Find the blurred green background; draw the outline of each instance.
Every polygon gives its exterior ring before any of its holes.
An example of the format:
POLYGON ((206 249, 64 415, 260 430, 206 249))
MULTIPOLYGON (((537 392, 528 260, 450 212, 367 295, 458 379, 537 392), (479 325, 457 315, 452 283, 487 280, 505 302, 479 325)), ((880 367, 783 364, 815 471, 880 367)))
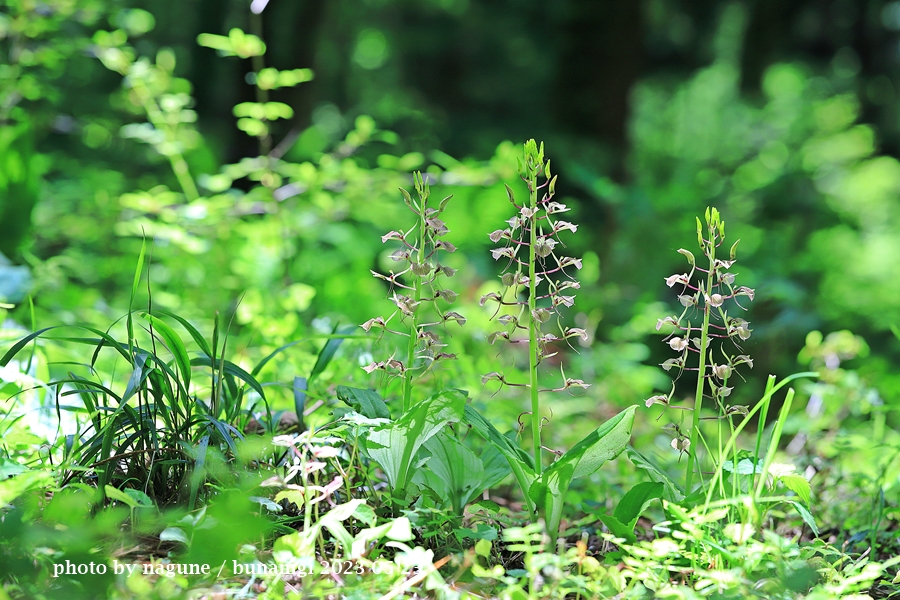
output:
MULTIPOLYGON (((589 416, 554 435, 576 438, 598 419, 670 386, 658 364, 671 355, 654 326, 678 304, 663 278, 686 268, 676 249, 695 245, 695 219, 711 204, 721 209, 730 243, 740 237, 738 283, 757 289, 748 318, 755 333, 744 349, 757 363, 735 397, 748 402, 761 391, 766 375, 795 372, 809 332, 850 330, 866 340, 847 351, 808 349, 807 359, 853 360, 867 394, 835 396, 830 417, 867 419, 874 409, 897 425, 900 344, 890 331, 900 313, 900 2, 879 0, 713 1, 477 0, 255 0, 204 0, 171 1, 5 0, 0 1, 0 232, 0 299, 21 304, 11 316, 20 324, 92 323, 105 327, 128 310, 131 284, 143 234, 152 242, 149 290, 134 305, 167 308, 209 329, 217 311, 231 321, 232 344, 250 363, 283 344, 348 323, 357 324, 389 310, 385 288, 369 271, 391 268, 380 235, 411 224, 396 187, 411 187, 413 169, 430 173, 436 195, 454 194, 446 220, 452 231, 460 309, 471 321, 453 343, 474 352, 446 376, 490 404, 478 381, 497 362, 496 349, 484 353, 488 314, 476 302, 499 275, 486 235, 511 215, 502 183, 516 184, 515 158, 525 138, 543 139, 559 179, 558 198, 571 206, 579 230, 567 251, 586 260, 572 322, 589 330, 592 344, 563 356, 568 375, 595 383, 586 396, 558 404, 554 417, 589 416), (227 35, 234 27, 265 40, 264 56, 233 55, 197 44, 198 34, 227 35), (288 104, 287 118, 266 119, 262 136, 251 118, 234 114, 235 104, 262 101, 288 104), (261 98, 253 74, 271 67, 297 72, 297 85, 270 88, 261 98)), ((268 380, 282 386, 311 366, 316 349, 300 347, 272 362, 268 380)), ((366 379, 352 361, 333 380, 366 379)), ((348 344, 348 355, 366 359, 368 344, 348 344)), ((499 409, 513 426, 518 409, 499 409)))

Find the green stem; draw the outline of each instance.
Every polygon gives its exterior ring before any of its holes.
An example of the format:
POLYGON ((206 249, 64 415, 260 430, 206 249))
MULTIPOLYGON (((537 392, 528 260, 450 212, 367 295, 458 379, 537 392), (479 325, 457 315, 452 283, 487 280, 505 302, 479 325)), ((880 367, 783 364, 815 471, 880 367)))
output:
MULTIPOLYGON (((705 388, 706 363, 709 340, 710 307, 708 299, 703 297, 703 323, 701 331, 701 341, 698 374, 698 380, 696 389, 689 449, 686 472, 685 494, 690 495, 693 481, 693 476, 696 459, 696 442, 699 428, 703 396, 705 388)), ((708 227, 710 238, 708 244, 709 269, 705 288, 700 288, 701 296, 708 296, 712 290, 715 267, 716 232, 708 227)))
MULTIPOLYGON (((535 213, 529 219, 529 257, 528 261, 529 269, 529 294, 528 298, 529 316, 529 358, 532 432, 534 457, 535 461, 535 472, 539 478, 542 471, 540 425, 541 421, 539 399, 538 374, 537 372, 539 347, 537 341, 537 331, 540 325, 535 318, 537 289, 536 282, 536 258, 535 247, 537 239, 536 228, 537 221, 535 213)), ((537 207, 537 170, 540 166, 536 165, 528 172, 529 202, 529 208, 534 212, 537 207)))

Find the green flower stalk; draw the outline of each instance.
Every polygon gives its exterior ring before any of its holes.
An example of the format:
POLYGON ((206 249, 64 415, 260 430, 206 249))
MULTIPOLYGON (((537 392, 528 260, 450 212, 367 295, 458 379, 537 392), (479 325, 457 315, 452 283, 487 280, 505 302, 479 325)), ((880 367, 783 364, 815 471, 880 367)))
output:
POLYGON ((557 388, 540 390, 537 370, 543 360, 554 355, 551 344, 573 337, 587 338, 586 331, 576 328, 563 328, 560 323, 561 308, 572 306, 575 298, 569 290, 577 290, 581 284, 568 271, 581 268, 581 259, 557 255, 556 247, 562 245, 557 235, 564 231, 576 232, 577 226, 556 216, 569 210, 565 205, 554 201, 556 177, 551 174, 549 161, 545 161, 543 143, 539 148, 533 139, 525 143, 525 160, 519 171, 529 193, 527 204, 518 204, 511 189, 507 186, 507 194, 518 213, 507 221, 508 227, 488 234, 491 241, 502 245, 490 251, 495 260, 506 259, 506 266, 501 276, 502 291, 482 296, 481 305, 493 301, 499 306, 494 317, 507 328, 491 334, 488 339, 493 344, 499 341, 515 344, 527 344, 529 361, 529 383, 509 382, 502 373, 494 372, 483 376, 483 384, 495 379, 503 385, 529 388, 531 409, 532 446, 537 474, 541 472, 541 435, 540 392, 567 390, 574 387, 590 387, 581 380, 567 378, 563 372, 563 384, 557 388), (560 335, 543 331, 544 326, 555 316, 560 335))
POLYGON ((362 367, 369 373, 380 370, 397 374, 401 377, 402 412, 406 412, 412 405, 412 390, 414 382, 431 369, 437 361, 456 358, 453 354, 441 351, 446 346, 433 329, 452 321, 464 326, 466 319, 457 312, 444 310, 443 305, 453 304, 457 293, 442 286, 442 277, 453 277, 455 270, 439 263, 440 252, 453 253, 455 246, 442 238, 450 231, 440 218, 451 196, 447 196, 435 207, 429 207, 430 187, 420 173, 414 173, 414 183, 417 194, 416 200, 404 189, 400 190, 406 205, 416 216, 415 224, 407 231, 392 231, 382 236, 382 242, 399 241, 401 246, 390 255, 392 260, 401 264, 402 268, 399 272, 390 271, 387 276, 372 270, 373 276, 389 283, 393 292, 390 298, 397 309, 388 317, 376 317, 362 324, 362 328, 368 332, 374 328, 406 338, 405 356, 402 360, 393 357, 362 367), (403 326, 401 330, 390 329, 389 325, 396 316, 403 326))
MULTIPOLYGON (((747 414, 746 407, 738 405, 725 406, 725 400, 733 390, 728 384, 737 367, 745 364, 752 368, 753 360, 745 354, 732 355, 726 352, 724 341, 730 341, 740 352, 740 343, 750 338, 751 331, 746 320, 728 315, 727 308, 731 305, 740 310, 747 310, 740 303, 741 299, 753 300, 754 290, 741 286, 735 286, 735 274, 729 271, 736 262, 736 250, 739 240, 732 246, 727 260, 717 259, 717 250, 725 241, 725 225, 716 208, 710 208, 705 213, 706 228, 697 218, 698 243, 706 260, 705 268, 697 265, 693 253, 679 248, 679 253, 685 256, 691 268, 690 272, 673 275, 665 279, 669 288, 680 287, 679 302, 684 308, 680 316, 668 316, 657 321, 657 331, 664 326, 673 326, 675 330, 665 338, 666 343, 679 355, 665 361, 661 366, 667 371, 677 368, 678 376, 685 370, 696 371, 698 375, 693 404, 691 430, 687 432, 676 426, 672 447, 688 457, 685 480, 685 492, 690 494, 696 465, 696 450, 704 398, 711 398, 719 412, 718 419, 731 419, 735 414, 747 414)), ((675 383, 669 395, 655 395, 644 402, 648 408, 658 403, 668 407, 675 391, 675 383)))

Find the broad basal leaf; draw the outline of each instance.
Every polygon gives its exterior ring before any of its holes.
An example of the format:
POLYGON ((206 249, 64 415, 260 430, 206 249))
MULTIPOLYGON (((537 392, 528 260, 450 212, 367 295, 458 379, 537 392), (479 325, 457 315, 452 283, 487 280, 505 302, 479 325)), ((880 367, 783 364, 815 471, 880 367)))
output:
POLYGON ((375 391, 343 386, 339 386, 337 389, 338 398, 353 408, 359 413, 366 417, 371 419, 380 418, 390 418, 390 411, 382 398, 375 391))
POLYGON ((664 492, 664 484, 659 482, 643 482, 636 485, 623 496, 612 515, 599 515, 599 517, 607 526, 614 535, 621 537, 632 543, 637 540, 633 532, 638 519, 646 508, 653 500, 660 499, 664 492))
POLYGON ((410 472, 418 451, 427 440, 436 434, 449 422, 457 422, 462 420, 466 398, 465 394, 458 390, 444 390, 415 405, 393 422, 373 430, 368 435, 365 443, 369 456, 380 464, 395 491, 403 493, 409 480, 410 472))
POLYGON ((528 492, 536 477, 533 458, 501 433, 473 407, 466 405, 465 410, 465 422, 472 426, 475 431, 501 453, 506 459, 524 495, 529 510, 533 515, 535 508, 528 492))
POLYGON ((630 440, 636 406, 632 406, 613 417, 579 442, 543 472, 539 480, 532 485, 529 494, 539 509, 543 509, 548 533, 553 537, 557 535, 566 493, 573 479, 591 474, 598 470, 603 463, 616 457, 623 452, 630 440))
POLYGON ((628 457, 636 467, 645 471, 652 481, 662 483, 664 486, 663 498, 670 502, 678 503, 684 500, 685 496, 682 488, 676 483, 663 471, 646 457, 632 447, 628 447, 625 452, 628 457))
POLYGON ((440 432, 423 444, 431 455, 426 464, 426 468, 420 471, 426 484, 451 503, 456 514, 462 515, 463 509, 473 496, 483 491, 484 471, 482 461, 469 449, 460 442, 456 437, 445 432, 440 432))

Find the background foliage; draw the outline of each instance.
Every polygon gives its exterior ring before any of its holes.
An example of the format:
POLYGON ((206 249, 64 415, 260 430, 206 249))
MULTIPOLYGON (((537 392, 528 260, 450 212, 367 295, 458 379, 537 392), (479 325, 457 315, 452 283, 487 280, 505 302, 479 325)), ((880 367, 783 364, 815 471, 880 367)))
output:
MULTIPOLYGON (((30 327, 83 323, 105 329, 131 307, 171 309, 209 333, 218 312, 236 361, 248 370, 280 346, 391 311, 384 285, 369 274, 392 266, 379 237, 409 218, 396 187, 411 188, 413 169, 426 172, 437 195, 454 194, 443 219, 450 225, 459 305, 470 323, 450 342, 463 358, 436 383, 466 388, 486 411, 512 429, 524 405, 514 393, 483 388, 479 378, 499 365, 496 352, 483 352, 490 313, 476 304, 497 278, 487 234, 509 217, 502 183, 517 185, 515 157, 522 139, 544 139, 560 182, 556 192, 580 225, 570 253, 584 257, 579 300, 568 324, 587 329, 589 341, 561 357, 569 375, 594 383, 588 392, 555 401, 544 444, 564 449, 617 411, 670 387, 658 365, 669 356, 654 324, 675 307, 664 278, 682 267, 674 251, 693 242, 694 217, 715 204, 729 225, 729 239, 740 239, 740 281, 757 291, 748 318, 755 330, 746 352, 755 358, 754 374, 734 392, 738 402, 760 396, 768 373, 784 376, 807 364, 833 375, 803 391, 787 430, 811 467, 838 481, 845 466, 838 457, 867 456, 859 437, 873 425, 877 443, 897 444, 900 343, 890 329, 900 323, 900 49, 900 1, 804 0, 793 2, 650 0, 635 2, 476 0, 255 1, 253 13, 245 0, 146 1, 4 0, 0 6, 0 268, 0 301, 15 303, 3 334, 13 339, 30 327), (224 50, 200 34, 227 36, 234 27, 265 40, 265 53, 224 50), (150 243, 146 285, 132 298, 132 279, 144 235, 150 243), (296 72, 294 82, 261 90, 261 68, 296 72), (260 119, 234 105, 283 102, 290 110, 260 119)), ((312 370, 321 342, 305 342, 271 360, 263 371, 276 410, 293 407, 292 378, 312 370)), ((348 341, 342 350, 350 360, 332 367, 328 381, 378 387, 386 382, 357 368, 371 360, 371 342, 348 341)), ((872 465, 855 493, 837 486, 830 491, 897 503, 898 481, 887 466, 872 465)), ((636 435, 654 455, 677 459, 652 410, 636 421, 636 435)), ((46 344, 38 348, 42 368, 61 376, 82 359, 65 345, 46 344)), ((310 396, 334 399, 324 377, 310 396)), ((323 423, 331 417, 324 408, 310 419, 323 423)))

